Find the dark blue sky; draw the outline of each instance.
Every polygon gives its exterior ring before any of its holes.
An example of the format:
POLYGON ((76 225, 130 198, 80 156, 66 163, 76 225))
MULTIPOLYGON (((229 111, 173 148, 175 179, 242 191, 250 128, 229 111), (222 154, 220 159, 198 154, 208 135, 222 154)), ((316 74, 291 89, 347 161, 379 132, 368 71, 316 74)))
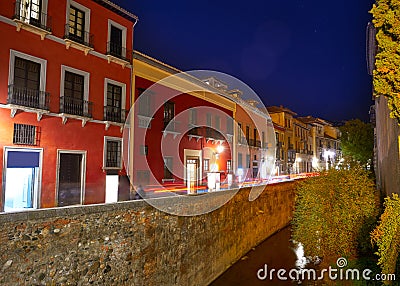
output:
POLYGON ((180 0, 171 1, 129 0, 115 0, 114 2, 131 11, 139 17, 134 40, 135 49, 158 59, 183 71, 199 69, 214 70, 227 73, 247 83, 263 100, 265 105, 283 105, 303 116, 308 115, 318 116, 333 121, 345 120, 355 118, 368 119, 368 111, 371 104, 371 77, 367 74, 365 55, 365 31, 367 23, 372 18, 368 12, 372 6, 373 0, 349 0, 327 1, 296 0, 286 1, 254 0, 243 1, 213 0, 196 1, 180 0))

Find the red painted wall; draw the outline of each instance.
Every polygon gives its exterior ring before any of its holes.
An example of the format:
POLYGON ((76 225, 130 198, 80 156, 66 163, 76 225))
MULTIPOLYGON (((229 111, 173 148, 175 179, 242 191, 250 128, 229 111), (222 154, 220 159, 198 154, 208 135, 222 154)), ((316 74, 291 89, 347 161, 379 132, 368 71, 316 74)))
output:
MULTIPOLYGON (((164 113, 163 105, 164 99, 162 95, 176 92, 166 87, 157 86, 153 91, 155 91, 153 98, 157 100, 154 106, 162 106, 155 113, 151 122, 151 128, 147 129, 139 128, 137 123, 135 123, 135 129, 134 150, 135 154, 140 154, 140 138, 145 138, 146 145, 148 146, 148 154, 147 158, 142 155, 134 158, 134 170, 147 170, 146 159, 152 172, 158 182, 161 182, 164 176, 164 171, 163 155, 161 152, 161 141, 164 140, 167 147, 164 153, 164 156, 175 156, 173 150, 178 146, 180 162, 176 162, 178 158, 174 158, 173 164, 174 168, 179 164, 184 164, 184 149, 201 150, 202 148, 209 147, 215 150, 217 145, 212 143, 211 141, 207 143, 205 139, 201 139, 197 142, 195 139, 189 140, 189 136, 185 135, 179 141, 179 135, 174 139, 172 134, 167 134, 163 139, 163 123, 164 113)), ((226 116, 233 116, 233 112, 225 109, 217 105, 196 97, 186 94, 181 94, 170 100, 175 103, 175 116, 179 116, 178 114, 193 107, 212 107, 221 111, 221 128, 222 132, 226 132, 226 116)), ((135 76, 135 98, 137 99, 139 94, 137 90, 141 88, 146 89, 155 83, 143 78, 135 76)), ((225 149, 218 160, 220 166, 220 170, 226 170, 226 161, 231 159, 231 153, 228 145, 225 141, 224 145, 225 149)), ((198 120, 198 124, 205 124, 205 114, 197 114, 198 120)), ((179 118, 180 125, 187 125, 189 121, 189 117, 179 118)), ((182 179, 176 178, 176 182, 182 182, 182 179)))
MULTIPOLYGON (((126 104, 125 109, 129 111, 131 90, 131 71, 129 67, 124 68, 115 63, 108 63, 107 59, 89 54, 85 57, 84 52, 74 48, 66 49, 63 39, 66 21, 66 1, 62 0, 48 1, 48 15, 52 17, 52 36, 58 37, 58 42, 47 38, 42 41, 40 36, 24 30, 17 32, 15 26, 0 21, 0 34, 4 40, 0 47, 0 104, 6 104, 7 100, 10 54, 11 49, 36 57, 47 60, 46 91, 50 93, 50 112, 55 114, 59 113, 60 100, 61 66, 63 65, 85 71, 90 73, 89 90, 89 101, 93 102, 92 119, 103 120, 104 104, 104 83, 105 77, 126 84, 126 104)), ((0 158, 4 158, 4 146, 21 147, 12 144, 14 123, 30 124, 40 127, 41 133, 39 146, 34 147, 43 148, 43 161, 41 195, 41 208, 52 207, 56 205, 56 191, 57 149, 87 150, 86 167, 86 179, 85 204, 105 202, 105 178, 106 174, 103 170, 103 154, 104 136, 122 137, 119 126, 112 126, 105 131, 105 124, 88 122, 85 127, 81 127, 82 121, 69 118, 65 126, 59 117, 44 115, 39 123, 34 113, 18 112, 14 118, 10 118, 10 110, 0 108, 0 158)), ((133 23, 93 1, 75 0, 91 10, 90 33, 94 34, 94 51, 101 54, 106 54, 108 27, 108 18, 127 28, 127 49, 132 51, 133 23)), ((11 20, 14 13, 14 0, 0 1, 0 15, 11 20)), ((4 177, 0 176, 0 187, 2 187, 4 177)), ((0 163, 0 173, 3 174, 3 163, 0 163)))

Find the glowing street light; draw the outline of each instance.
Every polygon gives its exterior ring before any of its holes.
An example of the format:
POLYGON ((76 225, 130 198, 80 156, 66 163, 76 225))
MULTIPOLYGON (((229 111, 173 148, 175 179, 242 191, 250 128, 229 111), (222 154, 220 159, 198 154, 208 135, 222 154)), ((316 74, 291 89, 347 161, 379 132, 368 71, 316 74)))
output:
POLYGON ((224 151, 224 147, 222 145, 218 145, 216 151, 217 149, 217 154, 219 154, 223 152, 224 151))

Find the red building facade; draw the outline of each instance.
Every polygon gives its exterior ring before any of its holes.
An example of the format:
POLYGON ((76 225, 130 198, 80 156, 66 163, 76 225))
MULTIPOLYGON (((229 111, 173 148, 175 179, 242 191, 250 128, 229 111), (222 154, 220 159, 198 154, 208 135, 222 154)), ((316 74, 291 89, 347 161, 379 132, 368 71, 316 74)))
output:
POLYGON ((131 116, 133 139, 130 145, 132 170, 131 175, 133 184, 140 185, 148 189, 153 187, 158 188, 162 186, 167 188, 182 187, 188 192, 194 191, 210 182, 210 173, 217 174, 222 187, 229 174, 233 173, 232 151, 235 102, 213 91, 200 80, 189 76, 182 78, 178 75, 180 71, 136 51, 133 62, 135 67, 133 81, 135 93, 135 111, 131 116))
POLYGON ((132 77, 131 54, 133 39, 133 29, 138 17, 108 1, 76 0, 27 0, 15 1, 0 1, 0 30, 4 40, 0 47, 0 131, 1 184, 0 211, 6 211, 115 201, 118 193, 118 175, 124 175, 122 163, 122 128, 131 103, 132 77))

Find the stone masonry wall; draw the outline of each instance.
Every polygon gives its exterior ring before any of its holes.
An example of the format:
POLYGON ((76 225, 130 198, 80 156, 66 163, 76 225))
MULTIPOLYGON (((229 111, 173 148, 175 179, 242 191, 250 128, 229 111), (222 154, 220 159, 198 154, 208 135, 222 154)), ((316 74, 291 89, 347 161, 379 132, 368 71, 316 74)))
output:
MULTIPOLYGON (((157 210, 142 200, 110 204, 38 210, 18 213, 0 214, 0 285, 165 285, 180 285, 207 285, 253 247, 289 223, 293 210, 295 181, 268 186, 257 200, 249 202, 249 189, 242 189, 224 206, 210 213, 193 217, 185 217, 169 215, 157 210)), ((229 190, 202 195, 202 200, 217 200, 229 195, 229 190)), ((184 205, 186 197, 175 197, 166 199, 184 205)))

